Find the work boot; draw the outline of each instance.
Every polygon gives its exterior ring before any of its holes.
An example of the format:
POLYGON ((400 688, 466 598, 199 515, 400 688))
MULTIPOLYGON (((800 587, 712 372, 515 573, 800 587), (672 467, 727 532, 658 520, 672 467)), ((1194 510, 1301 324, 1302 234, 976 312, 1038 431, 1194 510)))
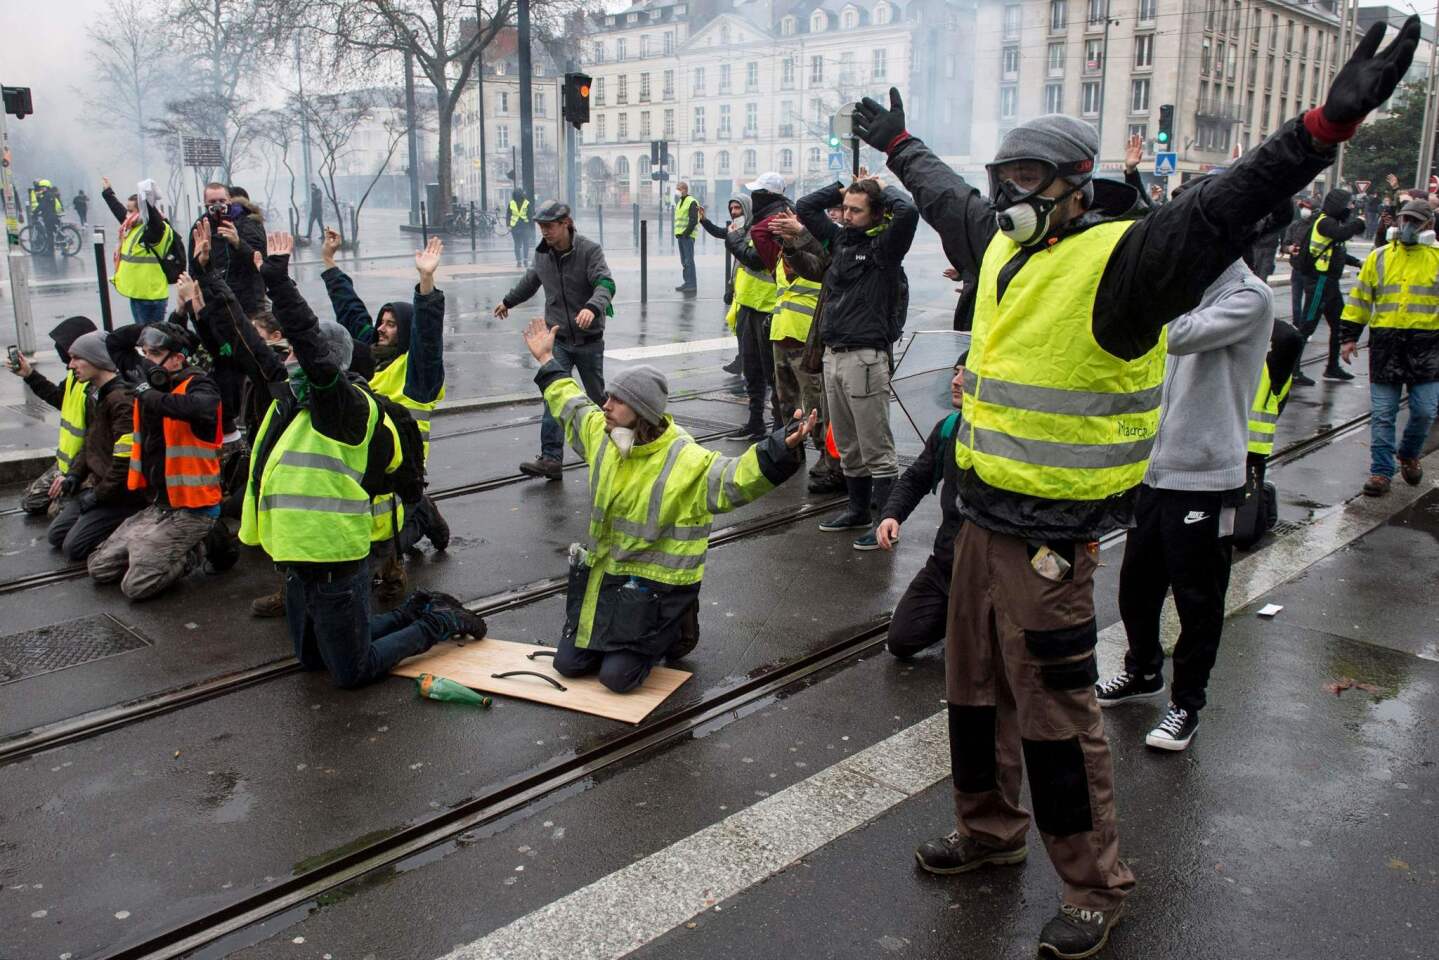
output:
POLYGON ((846 509, 837 516, 819 523, 819 530, 826 532, 833 532, 849 530, 864 529, 870 526, 870 502, 873 485, 872 477, 853 477, 845 476, 845 482, 849 500, 846 509))
POLYGON ((450 540, 450 527, 441 514, 437 506, 429 496, 425 496, 423 500, 428 509, 431 521, 426 535, 435 551, 442 552, 446 550, 450 540))
POLYGON ((238 540, 223 519, 216 519, 210 531, 203 541, 207 560, 206 572, 213 574, 220 574, 233 568, 238 561, 240 553, 238 540))
POLYGON ((451 595, 440 593, 430 593, 428 607, 423 615, 435 617, 447 630, 443 639, 454 637, 465 637, 477 641, 483 639, 487 633, 487 625, 484 619, 466 608, 462 602, 451 595))
POLYGON ((810 471, 808 475, 808 489, 810 493, 821 494, 837 493, 846 490, 843 474, 838 461, 823 452, 819 461, 810 471))
POLYGON ((727 436, 727 439, 740 440, 759 440, 768 435, 762 416, 757 417, 752 415, 746 424, 727 436))
POLYGON ((737 376, 741 373, 741 358, 737 355, 733 360, 723 366, 722 370, 727 373, 732 375, 737 376))
POLYGON ((1070 904, 1062 904, 1057 915, 1046 923, 1041 933, 1038 946, 1040 950, 1063 960, 1081 960, 1095 955, 1105 946, 1111 929, 1119 922, 1123 911, 1122 903, 1107 915, 1100 911, 1081 908, 1070 904))
POLYGON ((252 600, 250 609, 253 616, 259 618, 275 618, 285 615, 285 606, 284 587, 282 582, 281 588, 272 593, 252 600))
POLYGON ((1362 493, 1367 496, 1376 497, 1386 495, 1391 489, 1391 478, 1380 475, 1371 475, 1362 488, 1362 493))
POLYGON ((412 623, 421 618, 430 608, 435 595, 429 591, 421 590, 416 590, 409 595, 397 609, 400 614, 405 617, 408 622, 412 623))
POLYGON ((1022 840, 1017 847, 1005 848, 993 847, 955 831, 944 837, 924 842, 916 850, 916 857, 921 867, 929 873, 940 875, 952 875, 968 872, 986 865, 1011 865, 1021 863, 1027 856, 1027 847, 1022 840))
POLYGON ((404 566, 392 550, 382 564, 376 578, 378 582, 377 594, 382 601, 391 602, 398 599, 404 595, 407 583, 407 574, 404 566))
POLYGON ((532 461, 528 461, 520 464, 519 468, 522 473, 528 476, 543 478, 550 481, 557 481, 562 479, 562 462, 557 459, 541 456, 532 461))
POLYGON ((1398 457, 1398 463, 1401 475, 1407 484, 1412 486, 1421 483, 1423 476, 1423 470, 1417 458, 1408 458, 1398 457))

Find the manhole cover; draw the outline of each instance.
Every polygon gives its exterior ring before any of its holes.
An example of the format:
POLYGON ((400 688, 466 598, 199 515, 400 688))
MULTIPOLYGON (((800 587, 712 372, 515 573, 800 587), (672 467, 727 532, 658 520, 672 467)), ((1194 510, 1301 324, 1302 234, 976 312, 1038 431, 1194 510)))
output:
POLYGON ((109 615, 102 615, 77 619, 0 637, 0 683, 6 683, 59 670, 94 660, 111 656, 146 646, 147 642, 109 615))
POLYGON ((1280 520, 1275 525, 1270 532, 1276 537, 1288 535, 1303 530, 1304 524, 1298 522, 1285 520, 1280 520))

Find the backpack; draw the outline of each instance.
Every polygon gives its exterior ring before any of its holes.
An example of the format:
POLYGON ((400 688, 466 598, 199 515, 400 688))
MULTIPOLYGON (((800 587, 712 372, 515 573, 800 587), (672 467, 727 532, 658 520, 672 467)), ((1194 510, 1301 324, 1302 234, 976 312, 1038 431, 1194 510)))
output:
POLYGON ((165 233, 162 237, 160 245, 163 249, 163 253, 159 252, 153 247, 145 245, 145 249, 156 258, 164 273, 168 284, 175 284, 180 276, 187 268, 186 257, 183 247, 178 241, 178 237, 170 224, 166 222, 165 233))
POLYGON ((382 412, 392 421, 399 437, 402 455, 402 463, 393 473, 385 474, 383 479, 387 488, 386 492, 394 493, 401 503, 414 503, 421 499, 427 484, 423 438, 410 410, 396 401, 366 388, 382 412))
POLYGON ((955 433, 960 412, 956 411, 949 414, 942 422, 940 429, 940 437, 941 441, 938 451, 940 455, 936 459, 932 481, 931 493, 937 492, 942 481, 945 464, 943 455, 945 446, 955 433))

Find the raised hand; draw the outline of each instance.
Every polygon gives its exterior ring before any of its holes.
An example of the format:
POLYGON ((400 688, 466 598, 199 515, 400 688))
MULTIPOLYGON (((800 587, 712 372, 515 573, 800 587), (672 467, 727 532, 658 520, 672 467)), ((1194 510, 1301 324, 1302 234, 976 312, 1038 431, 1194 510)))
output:
POLYGON ((415 262, 416 268, 422 280, 428 276, 432 280, 440 261, 444 246, 443 241, 437 237, 431 237, 424 249, 415 254, 415 262))
POLYGON ((552 359, 557 328, 549 328, 543 318, 537 317, 530 321, 523 332, 524 339, 531 354, 538 363, 543 365, 552 359))
POLYGON ((1137 134, 1129 137, 1125 152, 1124 165, 1125 172, 1132 172, 1137 169, 1143 156, 1143 142, 1141 137, 1137 134))
POLYGON ((339 250, 342 244, 342 239, 337 230, 326 226, 322 240, 321 255, 322 261, 327 268, 335 266, 335 255, 339 250))
POLYGON ((812 410, 807 418, 802 409, 795 409, 792 424, 786 434, 785 441, 788 448, 793 449, 802 444, 815 428, 818 418, 818 409, 812 410))
POLYGON ((771 234, 779 237, 783 240, 796 240, 804 234, 805 229, 794 211, 785 210, 772 216, 768 225, 771 234))
POLYGON ((890 87, 890 105, 887 109, 871 98, 866 97, 856 105, 854 117, 854 130, 857 136, 876 149, 886 151, 892 142, 906 134, 904 108, 897 88, 890 87))
POLYGON ((188 272, 182 272, 176 282, 176 291, 181 303, 189 302, 197 313, 204 308, 204 298, 198 282, 192 278, 188 272))
POLYGON ((1395 40, 1383 52, 1377 52, 1387 27, 1383 20, 1373 24, 1334 79, 1322 108, 1323 119, 1340 130, 1327 130, 1328 135, 1343 140, 1353 135, 1354 129, 1371 112, 1389 99, 1410 66, 1420 37, 1420 17, 1416 14, 1408 18, 1401 27, 1395 40))
POLYGON ((194 259, 203 266, 208 266, 211 252, 211 223, 209 217, 202 217, 196 224, 192 231, 192 244, 194 259))
POLYGON ((289 257, 294 251, 294 238, 289 232, 278 231, 267 234, 267 249, 270 257, 289 257))
POLYGON ((101 180, 102 186, 102 190, 107 190, 112 189, 112 184, 108 177, 102 176, 101 180))

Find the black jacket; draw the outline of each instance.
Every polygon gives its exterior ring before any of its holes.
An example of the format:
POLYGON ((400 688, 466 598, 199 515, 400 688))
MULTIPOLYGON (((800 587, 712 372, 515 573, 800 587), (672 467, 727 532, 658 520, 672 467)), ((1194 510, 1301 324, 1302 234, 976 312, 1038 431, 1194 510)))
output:
POLYGON ((942 429, 945 419, 940 419, 931 431, 919 456, 896 481, 881 512, 881 519, 894 519, 903 524, 923 498, 933 490, 936 476, 941 476, 940 496, 942 520, 934 539, 933 554, 943 565, 952 562, 953 546, 963 520, 960 508, 960 473, 955 458, 955 445, 958 423, 948 439, 942 439, 942 429))
MULTIPOLYGON (((226 281, 246 315, 254 314, 265 306, 265 284, 253 265, 253 254, 257 251, 264 255, 268 249, 263 219, 257 208, 246 204, 246 213, 234 222, 239 241, 238 246, 234 247, 216 232, 211 237, 210 269, 217 270, 226 281)), ((202 269, 194 258, 193 235, 188 244, 190 274, 195 277, 202 269)))
POLYGON ((901 333, 907 308, 908 287, 901 264, 913 241, 920 215, 914 203, 895 187, 885 187, 884 195, 890 222, 875 232, 840 226, 829 219, 825 211, 833 206, 844 188, 838 181, 798 200, 797 215, 808 231, 829 249, 831 261, 823 282, 826 298, 823 324, 818 335, 826 347, 890 349, 901 333))
MULTIPOLYGON (((1332 242, 1329 268, 1326 274, 1333 279, 1338 279, 1346 266, 1360 266, 1362 262, 1347 253, 1346 241, 1362 234, 1365 228, 1364 220, 1350 217, 1347 210, 1338 215, 1328 212, 1329 205, 1327 196, 1325 215, 1315 227, 1312 221, 1308 221, 1311 230, 1315 230, 1322 237, 1332 242)), ((1309 248, 1309 232, 1307 231, 1299 242, 1301 268, 1306 275, 1318 276, 1309 248)))
MULTIPOLYGON (((166 219, 156 208, 150 206, 141 240, 142 244, 155 248, 163 238, 166 219)), ((102 198, 118 222, 123 224, 129 213, 112 188, 106 188, 102 193, 102 198)))
MULTIPOLYGON (((1260 146, 1248 152, 1222 175, 1211 177, 1134 222, 1103 266, 1090 328, 1100 347, 1121 360, 1137 359, 1156 345, 1164 325, 1198 305, 1205 289, 1242 254, 1252 236, 1252 226, 1269 214, 1276 198, 1292 195, 1333 162, 1334 149, 1317 149, 1300 123, 1292 120, 1260 146)), ((992 204, 920 141, 907 139, 895 147, 887 164, 912 194, 922 216, 940 234, 953 264, 978 272, 987 247, 998 230, 992 204)), ((964 473, 960 486, 964 515, 987 529, 1036 540, 1089 541, 1132 522, 1134 490, 1102 501, 1059 501, 1021 495, 989 486, 972 470, 964 473)), ((1129 217, 1136 203, 1133 189, 1115 181, 1095 180, 1095 206, 1080 219, 1060 229, 1057 242, 1103 221, 1129 217)), ((1042 246, 1022 250, 1000 272, 997 295, 1002 298, 1009 281, 1042 246)))
POLYGON ((96 503, 120 506, 140 503, 142 499, 137 493, 127 490, 128 456, 115 456, 114 446, 119 438, 133 431, 133 398, 129 386, 118 375, 99 389, 89 391, 90 407, 82 453, 69 473, 84 485, 94 489, 96 503))
MULTIPOLYGON (((276 318, 311 386, 307 403, 313 428, 323 436, 351 446, 364 442, 369 416, 369 401, 364 383, 348 371, 342 371, 334 364, 319 332, 318 320, 287 273, 289 256, 268 256, 261 270, 276 318)), ((251 452, 251 476, 257 486, 272 447, 301 408, 287 384, 275 384, 262 376, 255 379, 255 388, 275 397, 276 409, 262 443, 251 452)), ((383 491, 383 477, 395 450, 390 432, 377 424, 368 448, 367 464, 362 486, 373 494, 383 491)))
MULTIPOLYGON (((1369 370, 1371 382, 1387 384, 1412 384, 1439 381, 1439 330, 1380 327, 1340 321, 1340 343, 1358 341, 1365 327, 1369 327, 1369 370)), ((1393 241, 1376 249, 1383 252, 1387 262, 1393 263, 1396 256, 1402 256, 1405 248, 1393 241)))

